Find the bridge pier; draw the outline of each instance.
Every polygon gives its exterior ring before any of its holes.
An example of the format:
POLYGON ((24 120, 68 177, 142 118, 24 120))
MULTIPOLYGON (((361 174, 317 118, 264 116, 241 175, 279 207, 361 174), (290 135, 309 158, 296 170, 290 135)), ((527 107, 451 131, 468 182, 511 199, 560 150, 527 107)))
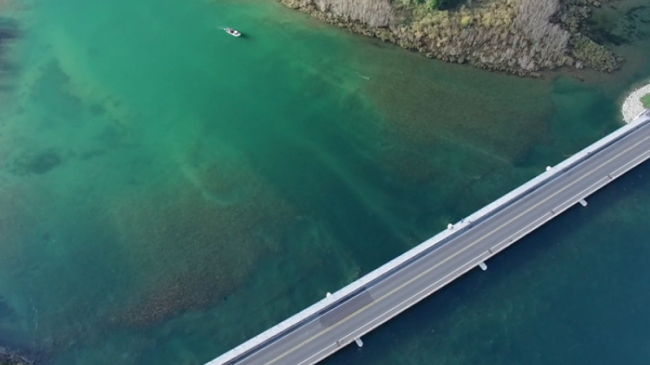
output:
POLYGON ((582 199, 578 202, 584 207, 588 206, 587 205, 587 203, 585 199, 582 199))
POLYGON ((363 340, 362 342, 361 338, 354 338, 355 342, 359 348, 363 347, 363 340))
POLYGON ((486 271, 488 267, 487 266, 485 263, 485 261, 484 263, 483 261, 479 263, 479 267, 484 271, 486 271))

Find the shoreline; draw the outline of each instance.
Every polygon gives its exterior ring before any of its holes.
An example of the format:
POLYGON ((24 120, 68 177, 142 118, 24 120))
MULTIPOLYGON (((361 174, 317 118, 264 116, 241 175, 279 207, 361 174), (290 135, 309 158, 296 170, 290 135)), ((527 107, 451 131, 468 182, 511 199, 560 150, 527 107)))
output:
POLYGON ((640 99, 644 96, 650 93, 650 82, 646 85, 641 87, 634 90, 625 100, 622 106, 622 111, 623 117, 626 123, 629 123, 646 110, 642 103, 640 99))

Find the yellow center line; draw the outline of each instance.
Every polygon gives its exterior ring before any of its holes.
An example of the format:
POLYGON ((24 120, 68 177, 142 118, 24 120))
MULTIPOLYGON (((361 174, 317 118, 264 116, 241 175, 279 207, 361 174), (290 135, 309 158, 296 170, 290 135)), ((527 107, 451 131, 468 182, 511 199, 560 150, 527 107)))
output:
POLYGON ((266 365, 271 365, 285 357, 291 353, 341 325, 357 315, 392 295, 396 292, 411 284, 415 281, 461 254, 467 250, 491 236, 495 233, 519 218, 563 192, 594 173, 604 166, 650 139, 650 135, 614 156, 566 186, 552 194, 543 200, 529 208, 515 217, 509 220, 485 235, 451 255, 444 260, 422 272, 384 295, 353 313, 337 323, 329 327, 285 352, 265 364, 266 365))

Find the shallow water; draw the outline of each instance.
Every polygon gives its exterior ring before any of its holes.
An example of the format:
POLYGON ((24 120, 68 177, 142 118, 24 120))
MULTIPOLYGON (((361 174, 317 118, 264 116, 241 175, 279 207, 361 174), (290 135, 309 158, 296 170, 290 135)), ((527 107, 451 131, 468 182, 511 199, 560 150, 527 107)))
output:
MULTIPOLYGON (((619 99, 636 83, 650 76, 643 64, 650 54, 647 40, 635 38, 619 49, 631 59, 625 69, 613 77, 590 73, 550 75, 542 80, 522 79, 439 62, 328 27, 270 1, 86 1, 81 0, 16 2, 7 12, 20 24, 21 35, 5 52, 6 73, 0 111, 0 343, 31 353, 47 364, 197 364, 205 362, 357 278, 532 177, 620 125, 619 99), (245 37, 231 38, 221 29, 228 25, 244 31, 245 37)), ((570 352, 584 357, 607 323, 594 318, 610 312, 579 310, 588 296, 600 293, 599 288, 617 288, 616 295, 632 295, 634 290, 614 283, 642 275, 645 194, 643 178, 632 175, 596 197, 592 209, 570 213, 495 260, 487 275, 472 274, 369 337, 369 345, 361 351, 349 348, 329 363, 423 363, 434 357, 437 363, 516 362, 524 338, 535 338, 549 313, 556 313, 557 323, 544 328, 546 341, 534 342, 533 353, 587 329, 594 335, 570 352), (625 238, 637 252, 611 254, 599 280, 590 272, 612 240, 625 238), (567 305, 560 298, 579 290, 575 303, 567 305), (584 264, 575 265, 576 255, 589 247, 584 264), (596 284, 566 279, 570 276, 592 278, 596 284), (483 328, 491 329, 485 344, 483 328)), ((650 298, 640 296, 626 300, 641 309, 650 298)), ((628 327, 639 343, 648 339, 641 331, 628 327)), ((611 296, 603 294, 599 307, 608 308, 611 296)), ((629 352, 629 359, 642 358, 643 350, 629 352)))

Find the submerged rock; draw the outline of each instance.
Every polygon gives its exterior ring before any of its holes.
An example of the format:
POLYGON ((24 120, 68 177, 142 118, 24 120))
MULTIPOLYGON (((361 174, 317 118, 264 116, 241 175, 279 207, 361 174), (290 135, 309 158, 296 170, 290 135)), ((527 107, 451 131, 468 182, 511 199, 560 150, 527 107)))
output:
POLYGON ((32 365, 35 363, 17 352, 5 347, 0 346, 0 365, 32 365))
POLYGON ((14 164, 14 172, 20 175, 27 175, 31 174, 42 175, 47 173, 59 166, 63 162, 60 156, 56 151, 50 150, 46 150, 34 154, 30 154, 20 157, 14 164))

